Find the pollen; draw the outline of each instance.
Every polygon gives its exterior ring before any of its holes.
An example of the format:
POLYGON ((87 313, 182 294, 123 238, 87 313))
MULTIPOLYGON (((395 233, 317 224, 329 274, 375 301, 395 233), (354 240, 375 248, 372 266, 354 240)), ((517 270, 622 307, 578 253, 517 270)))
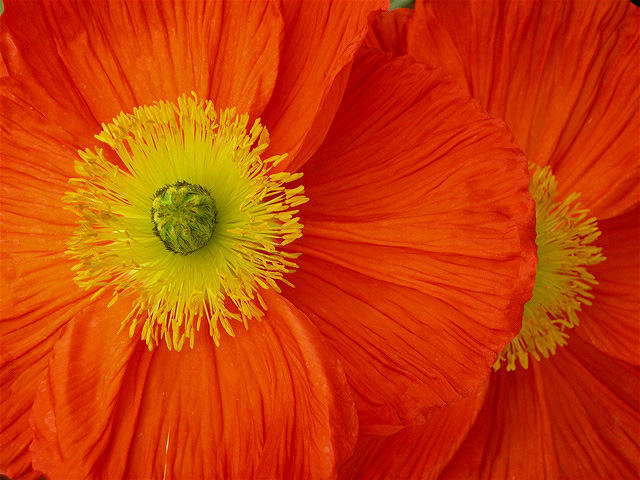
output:
POLYGON ((308 201, 299 182, 302 173, 272 172, 287 155, 262 157, 269 144, 269 134, 257 118, 249 129, 249 116, 232 109, 216 110, 211 101, 200 100, 194 95, 180 97, 176 103, 161 101, 134 109, 132 114, 121 113, 95 137, 108 147, 82 150, 75 166, 78 177, 70 181, 75 189, 64 196, 67 206, 79 216, 78 227, 69 241, 68 253, 75 261, 75 280, 83 288, 96 290, 95 296, 111 291, 110 306, 123 295, 132 298, 132 309, 121 325, 132 337, 138 333, 150 350, 163 340, 169 349, 181 350, 186 340, 193 348, 195 335, 205 320, 213 341, 219 346, 222 330, 234 337, 234 324, 249 328, 249 320, 262 318, 266 306, 259 292, 270 289, 280 292, 279 284, 293 285, 285 277, 297 268, 295 261, 299 255, 283 247, 303 235, 296 207, 308 201))
POLYGON ((521 331, 503 350, 494 365, 496 371, 505 363, 507 371, 515 370, 517 361, 524 369, 528 368, 529 356, 540 360, 556 353, 556 349, 567 344, 568 335, 567 330, 579 325, 578 315, 583 305, 590 305, 593 296, 590 291, 597 282, 593 275, 587 271, 587 267, 604 261, 600 247, 591 244, 600 236, 595 217, 590 217, 587 209, 581 208, 578 202, 579 193, 573 193, 561 202, 556 201, 557 182, 550 168, 531 167, 533 171, 530 189, 536 203, 536 240, 538 261, 532 297, 524 307, 521 331))

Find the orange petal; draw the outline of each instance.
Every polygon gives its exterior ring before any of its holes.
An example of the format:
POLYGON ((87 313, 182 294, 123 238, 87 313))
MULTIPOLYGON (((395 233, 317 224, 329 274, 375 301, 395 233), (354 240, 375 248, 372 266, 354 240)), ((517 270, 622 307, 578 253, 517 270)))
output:
POLYGON ((638 203, 640 173, 638 165, 640 120, 637 105, 640 100, 640 70, 635 59, 640 43, 638 28, 640 10, 629 2, 610 2, 586 0, 559 2, 552 0, 529 2, 455 0, 446 2, 418 2, 414 20, 409 27, 409 53, 425 63, 440 65, 459 78, 463 75, 473 96, 493 115, 505 119, 529 160, 541 165, 551 164, 559 183, 559 195, 564 196, 575 191, 582 192, 583 203, 599 218, 604 219, 622 213, 638 203), (440 39, 435 46, 431 40, 435 35, 440 39), (452 53, 452 44, 458 53, 452 53))
POLYGON ((163 346, 149 352, 143 343, 116 332, 127 309, 123 306, 112 309, 97 306, 75 321, 56 346, 48 377, 41 385, 34 408, 34 465, 53 479, 107 478, 112 479, 137 478, 303 478, 316 479, 333 477, 337 465, 351 453, 357 431, 357 420, 344 375, 335 359, 327 354, 317 331, 304 315, 281 297, 271 293, 264 298, 269 308, 263 321, 250 323, 248 331, 237 329, 235 338, 225 336, 217 349, 206 331, 198 335, 194 349, 186 348, 179 352, 170 352, 163 346))
MULTIPOLYGON (((19 40, 13 34, 8 24, 17 16, 5 12, 0 17, 0 48, 2 68, 2 75, 0 79, 0 88, 3 103, 2 108, 3 118, 7 118, 12 110, 23 109, 29 117, 37 123, 51 122, 53 126, 47 128, 55 133, 59 140, 70 138, 81 139, 80 143, 90 145, 96 142, 91 137, 100 130, 99 124, 85 104, 82 97, 73 86, 67 72, 59 65, 48 65, 47 62, 55 62, 55 57, 42 59, 31 49, 19 46, 19 40), (11 108, 10 103, 16 104, 11 108)), ((36 31, 41 32, 42 20, 38 21, 37 16, 24 15, 16 19, 23 22, 25 30, 34 25, 36 31)), ((12 123, 6 123, 7 131, 2 133, 11 135, 22 130, 29 132, 27 128, 23 128, 18 115, 12 114, 12 123)), ((38 49, 49 41, 47 36, 38 33, 37 40, 38 49)), ((33 4, 26 2, 20 2, 15 4, 19 11, 32 6, 33 4)), ((13 3, 8 4, 13 10, 13 3)), ((46 162, 46 157, 41 160, 46 162)))
POLYGON ((365 55, 356 62, 345 98, 324 144, 305 168, 305 183, 310 201, 303 209, 304 234, 294 247, 303 254, 298 261, 299 271, 290 278, 296 287, 284 293, 317 324, 342 360, 350 383, 357 393, 362 426, 424 421, 422 409, 456 400, 481 385, 498 353, 520 328, 523 305, 530 296, 533 279, 533 203, 528 191, 528 176, 523 155, 513 145, 503 124, 489 119, 475 102, 461 95, 455 84, 407 59, 388 61, 385 56, 365 55))
POLYGON ((339 82, 335 89, 331 90, 335 80, 346 67, 345 79, 356 51, 363 40, 374 14, 388 8, 389 0, 350 0, 301 2, 297 0, 281 0, 285 27, 280 59, 280 71, 272 99, 263 116, 271 135, 269 152, 276 154, 288 153, 290 157, 281 164, 281 169, 290 171, 297 170, 313 153, 319 142, 327 132, 330 121, 315 122, 323 104, 328 102, 324 114, 332 118, 347 82, 339 82))
POLYGON ((392 435, 387 436, 365 435, 360 436, 353 456, 340 471, 340 477, 346 480, 402 479, 407 480, 436 480, 457 449, 472 425, 483 403, 484 397, 484 389, 464 399, 447 406, 433 409, 429 412, 424 425, 407 427, 392 435))
POLYGON ((587 478, 592 474, 599 478, 632 478, 640 472, 640 415, 638 409, 640 394, 640 369, 610 357, 575 338, 566 355, 543 372, 546 386, 545 393, 547 404, 555 406, 550 411, 554 442, 560 466, 569 478, 587 478), (571 456, 562 454, 571 451, 571 456))
POLYGON ((583 311, 579 316, 581 325, 569 332, 571 343, 573 335, 578 335, 609 355, 635 365, 639 364, 638 351, 640 343, 640 323, 637 316, 640 311, 640 249, 640 209, 637 208, 622 216, 598 223, 602 235, 595 243, 602 247, 606 261, 588 268, 599 283, 593 290, 593 306, 583 307, 583 311))
MULTIPOLYGON (((413 15, 407 27, 407 36, 404 41, 407 51, 420 62, 434 68, 441 68, 455 79, 466 94, 471 94, 466 74, 466 64, 463 55, 459 50, 460 44, 456 43, 447 29, 447 24, 440 21, 433 11, 433 3, 417 2, 413 15)), ((458 14, 466 14, 458 10, 465 7, 458 3, 451 3, 451 8, 456 10, 458 14)))
POLYGON ((391 53, 395 56, 401 56, 407 54, 407 24, 413 16, 413 9, 399 8, 384 13, 376 17, 363 44, 363 47, 375 49, 385 52, 391 53))
POLYGON ((87 302, 91 292, 81 291, 72 280, 71 263, 64 254, 67 239, 75 225, 75 216, 62 208, 62 199, 76 154, 76 147, 66 131, 45 121, 41 114, 18 100, 3 97, 0 112, 3 129, 0 150, 0 250, 2 254, 0 265, 1 290, 0 307, 0 336, 3 340, 0 355, 0 440, 0 471, 6 471, 12 478, 35 475, 31 470, 31 456, 28 450, 32 437, 28 424, 28 417, 37 386, 47 367, 51 350, 62 329, 87 302))
POLYGON ((634 478, 640 466, 638 436, 640 429, 640 417, 637 411, 637 400, 640 386, 637 368, 609 357, 577 339, 570 339, 570 344, 549 359, 531 364, 529 370, 518 369, 514 372, 499 371, 494 378, 484 406, 467 438, 442 475, 443 479, 475 478, 497 480, 503 479, 576 478, 634 478))
POLYGON ((51 120, 64 123, 66 109, 81 112, 82 116, 102 122, 108 121, 122 110, 129 111, 135 106, 147 104, 159 99, 174 100, 180 95, 194 90, 201 96, 209 98, 219 107, 236 107, 242 112, 260 113, 270 98, 278 71, 278 53, 282 20, 276 1, 228 2, 180 1, 112 3, 100 2, 45 1, 5 1, 3 41, 8 74, 20 83, 37 107, 51 120))

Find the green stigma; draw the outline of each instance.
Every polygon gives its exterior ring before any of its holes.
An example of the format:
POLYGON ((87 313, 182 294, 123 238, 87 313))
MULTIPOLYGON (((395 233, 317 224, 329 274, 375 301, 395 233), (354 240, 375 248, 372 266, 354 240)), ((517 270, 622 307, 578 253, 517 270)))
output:
POLYGON ((153 230, 169 251, 182 255, 187 255, 205 246, 211 238, 215 228, 217 213, 214 200, 208 191, 203 186, 191 184, 185 181, 180 181, 171 185, 167 185, 157 191, 154 196, 151 209, 151 218, 154 225, 153 230))

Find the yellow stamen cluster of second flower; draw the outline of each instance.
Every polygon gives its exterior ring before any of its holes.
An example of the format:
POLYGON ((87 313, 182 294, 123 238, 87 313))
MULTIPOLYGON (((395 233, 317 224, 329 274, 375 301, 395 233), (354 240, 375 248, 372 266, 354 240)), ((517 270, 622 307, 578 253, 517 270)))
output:
POLYGON ((201 101, 194 95, 181 97, 177 103, 160 101, 153 105, 136 108, 132 114, 121 113, 96 136, 116 153, 122 163, 121 168, 107 159, 102 149, 81 151, 76 170, 80 177, 72 180, 77 189, 64 197, 70 208, 80 217, 78 229, 70 241, 68 253, 76 260, 76 281, 83 287, 97 289, 96 295, 113 286, 113 303, 122 295, 132 295, 134 307, 122 324, 132 337, 140 326, 141 337, 151 349, 163 338, 168 348, 180 350, 187 339, 192 347, 195 333, 204 318, 208 322, 209 332, 217 345, 220 339, 219 326, 233 336, 232 321, 240 321, 246 328, 248 319, 261 317, 266 308, 259 289, 279 290, 278 282, 289 283, 283 276, 296 268, 297 254, 283 251, 281 247, 301 237, 302 228, 295 208, 307 201, 302 184, 290 188, 285 185, 299 180, 302 173, 270 172, 286 155, 261 158, 269 143, 268 133, 258 119, 248 128, 249 117, 232 109, 216 111, 210 101, 201 101), (175 212, 180 207, 192 216, 183 222, 175 212))
POLYGON ((588 217, 588 211, 575 202, 579 197, 578 193, 571 194, 562 202, 555 201, 557 182, 549 167, 533 167, 530 189, 536 203, 536 238, 538 261, 532 297, 524 308, 521 332, 502 350, 494 366, 497 371, 504 362, 508 371, 515 370, 517 360, 526 370, 530 355, 537 360, 555 353, 558 346, 566 345, 568 335, 565 330, 579 324, 577 313, 581 310, 582 305, 590 305, 593 295, 589 292, 597 280, 586 270, 587 266, 596 264, 604 260, 600 248, 591 244, 600 236, 595 217, 588 217))

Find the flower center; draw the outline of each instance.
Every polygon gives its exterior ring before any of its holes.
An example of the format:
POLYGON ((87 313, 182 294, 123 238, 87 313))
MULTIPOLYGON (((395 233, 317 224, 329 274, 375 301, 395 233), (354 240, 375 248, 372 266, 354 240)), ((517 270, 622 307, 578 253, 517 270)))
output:
POLYGON ((538 252, 538 261, 532 298, 525 304, 521 332, 504 348, 493 367, 497 371, 504 362, 508 371, 516 370, 516 359, 523 368, 527 368, 530 354, 536 361, 556 353, 556 347, 567 345, 567 330, 579 324, 578 313, 583 305, 590 305, 593 296, 590 292, 592 286, 598 284, 594 277, 585 268, 605 260, 601 253, 601 249, 591 244, 600 234, 595 217, 588 217, 589 211, 581 208, 577 201, 579 193, 570 194, 563 202, 555 202, 557 182, 549 167, 534 167, 530 189, 536 203, 536 241, 538 252))
POLYGON ((209 192, 203 187, 199 185, 194 185, 184 181, 179 181, 172 185, 167 185, 157 191, 153 199, 151 209, 151 217, 154 224, 153 230, 169 251, 183 255, 187 255, 203 247, 209 242, 215 227, 216 214, 215 203, 209 192))
POLYGON ((107 289, 114 293, 110 305, 122 295, 132 296, 133 308, 122 323, 132 337, 137 331, 151 350, 163 338, 168 348, 180 350, 187 339, 193 347, 195 333, 205 319, 215 344, 219 344, 221 326, 229 335, 234 336, 232 323, 239 322, 247 329, 249 319, 262 317, 266 308, 260 292, 270 288, 279 291, 278 282, 291 284, 283 277, 295 270, 297 255, 281 248, 303 235, 296 208, 307 201, 302 185, 287 187, 301 178, 302 173, 270 172, 286 155, 261 158, 269 143, 268 133, 257 119, 248 129, 248 115, 238 115, 234 109, 216 111, 210 101, 201 101, 194 97, 181 96, 176 104, 164 101, 134 109, 132 114, 121 113, 96 136, 119 156, 124 169, 107 160, 102 149, 81 151, 76 170, 81 177, 70 181, 78 187, 65 195, 65 201, 79 217, 79 226, 70 240, 68 253, 76 260, 76 281, 81 287, 96 289, 96 296, 107 289))

